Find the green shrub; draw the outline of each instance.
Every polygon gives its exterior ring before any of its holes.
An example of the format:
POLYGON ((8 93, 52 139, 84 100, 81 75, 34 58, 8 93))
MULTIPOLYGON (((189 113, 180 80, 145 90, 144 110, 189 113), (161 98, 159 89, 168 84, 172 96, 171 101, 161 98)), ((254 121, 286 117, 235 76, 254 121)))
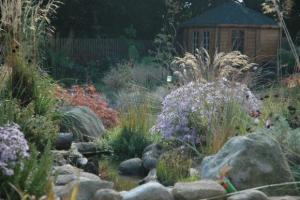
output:
POLYGON ((143 152, 144 148, 151 144, 151 141, 149 137, 143 133, 134 131, 126 127, 122 127, 124 128, 117 129, 116 128, 115 133, 107 133, 109 134, 113 134, 113 135, 110 142, 110 146, 112 147, 114 155, 116 158, 122 160, 137 157, 141 157, 143 152))
POLYGON ((184 180, 188 178, 189 176, 189 170, 192 164, 192 160, 187 158, 187 156, 177 151, 172 151, 163 155, 160 159, 157 168, 157 177, 160 182, 165 185, 174 185, 176 182, 184 180))
POLYGON ((24 133, 25 137, 30 143, 35 145, 39 150, 43 150, 45 148, 45 144, 48 142, 52 143, 54 141, 55 137, 59 130, 58 121, 54 119, 54 113, 51 113, 51 110, 48 111, 47 115, 44 116, 36 114, 34 110, 34 102, 31 103, 25 107, 20 106, 15 98, 11 100, 7 99, 2 101, 0 105, 0 126, 13 122, 19 124, 23 133, 24 133))
POLYGON ((143 152, 144 148, 152 143, 153 139, 149 131, 152 125, 150 118, 150 109, 149 104, 145 103, 134 105, 126 106, 121 115, 121 122, 119 127, 107 133, 105 139, 113 151, 114 155, 117 159, 125 159, 137 157, 141 157, 143 152))
POLYGON ((152 60, 148 58, 148 61, 144 60, 140 62, 126 62, 117 64, 117 66, 112 68, 108 73, 104 76, 103 81, 106 85, 115 90, 120 91, 127 88, 132 84, 136 84, 143 87, 150 89, 163 85, 166 81, 165 80, 167 76, 167 70, 160 66, 152 60))
POLYGON ((2 197, 1 195, 5 195, 6 199, 21 199, 19 192, 24 195, 29 194, 27 195, 32 195, 38 198, 46 194, 47 187, 50 180, 49 181, 52 166, 53 158, 50 149, 49 143, 42 154, 41 154, 32 146, 29 158, 23 160, 15 167, 13 176, 9 177, 0 176, 0 197, 2 197))

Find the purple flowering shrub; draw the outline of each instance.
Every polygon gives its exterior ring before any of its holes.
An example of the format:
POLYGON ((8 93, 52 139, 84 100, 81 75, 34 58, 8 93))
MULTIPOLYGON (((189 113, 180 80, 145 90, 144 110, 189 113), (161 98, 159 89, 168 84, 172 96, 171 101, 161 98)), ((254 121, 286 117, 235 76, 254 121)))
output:
POLYGON ((0 172, 7 176, 12 176, 14 173, 13 169, 14 163, 20 159, 28 156, 28 152, 29 148, 26 139, 24 138, 24 134, 20 131, 18 125, 14 124, 10 125, 9 125, 2 127, 0 127, 0 172))
POLYGON ((174 90, 164 98, 162 111, 158 117, 155 125, 152 129, 152 132, 159 132, 167 139, 176 138, 194 143, 200 143, 199 138, 199 127, 192 125, 190 117, 193 115, 198 115, 198 119, 203 121, 203 126, 208 126, 211 116, 215 115, 218 110, 222 109, 222 105, 233 101, 239 103, 244 111, 248 113, 259 110, 260 108, 260 102, 248 88, 247 86, 243 84, 230 82, 224 79, 214 82, 207 83, 195 82, 191 82, 180 87, 174 90))

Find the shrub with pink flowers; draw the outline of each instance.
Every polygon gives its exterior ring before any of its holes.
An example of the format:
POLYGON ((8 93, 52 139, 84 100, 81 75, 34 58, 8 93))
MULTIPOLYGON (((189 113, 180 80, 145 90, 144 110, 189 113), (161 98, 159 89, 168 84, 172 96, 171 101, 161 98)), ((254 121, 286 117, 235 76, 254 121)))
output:
POLYGON ((187 140, 195 143, 199 142, 199 127, 195 127, 191 122, 190 117, 194 114, 199 115, 198 119, 202 119, 206 121, 205 124, 208 125, 211 117, 216 112, 225 104, 233 100, 241 105, 245 112, 251 113, 260 109, 260 102, 248 88, 247 86, 239 83, 233 83, 224 79, 216 82, 205 83, 195 82, 191 82, 176 89, 166 96, 163 102, 163 107, 161 112, 157 119, 156 125, 152 128, 152 132, 159 132, 166 138, 177 138, 183 140, 187 140))
POLYGON ((24 134, 20 131, 18 125, 14 124, 13 125, 9 125, 4 127, 0 127, 0 171, 3 175, 7 176, 11 176, 14 174, 13 167, 15 163, 19 159, 23 158, 28 156, 28 152, 29 148, 26 139, 24 138, 24 134))

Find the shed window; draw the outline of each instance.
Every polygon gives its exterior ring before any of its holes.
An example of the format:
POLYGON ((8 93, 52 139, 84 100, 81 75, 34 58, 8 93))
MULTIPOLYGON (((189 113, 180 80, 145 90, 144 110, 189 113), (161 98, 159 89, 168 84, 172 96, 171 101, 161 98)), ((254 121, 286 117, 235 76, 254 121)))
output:
POLYGON ((206 48, 204 49, 209 50, 210 46, 210 32, 208 31, 198 32, 200 31, 197 31, 193 32, 193 52, 195 53, 197 48, 198 50, 201 47, 206 48))
POLYGON ((209 50, 210 46, 210 32, 208 31, 204 31, 203 34, 203 48, 206 48, 204 49, 209 50))
POLYGON ((244 47, 245 35, 245 31, 241 30, 233 30, 232 33, 232 50, 235 51, 241 51, 239 52, 244 53, 244 47))
POLYGON ((193 53, 195 54, 196 53, 196 49, 199 49, 200 45, 200 32, 193 32, 193 53))

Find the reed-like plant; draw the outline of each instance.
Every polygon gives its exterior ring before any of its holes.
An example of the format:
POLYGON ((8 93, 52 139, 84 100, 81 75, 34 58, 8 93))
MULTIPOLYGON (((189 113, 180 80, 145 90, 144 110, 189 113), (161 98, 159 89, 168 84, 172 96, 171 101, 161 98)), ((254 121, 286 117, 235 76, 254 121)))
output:
POLYGON ((36 63, 38 58, 40 45, 45 41, 45 36, 53 31, 53 29, 50 25, 50 19, 55 13, 62 1, 56 0, 50 0, 45 3, 44 1, 24 0, 2 0, 0 3, 1 16, 0 20, 1 36, 4 42, 4 55, 6 62, 8 62, 7 58, 11 59, 15 56, 10 56, 17 52, 21 52, 26 57, 32 61, 30 62, 36 63))
POLYGON ((237 81, 241 81, 256 65, 254 63, 250 63, 250 60, 248 56, 244 55, 237 51, 226 53, 216 53, 212 58, 209 54, 206 49, 200 48, 202 49, 197 49, 195 55, 190 53, 186 53, 183 58, 175 57, 171 64, 174 74, 179 80, 181 84, 185 84, 194 81, 198 81, 203 82, 207 81, 209 82, 214 81, 221 78, 225 78, 229 80, 237 81))

